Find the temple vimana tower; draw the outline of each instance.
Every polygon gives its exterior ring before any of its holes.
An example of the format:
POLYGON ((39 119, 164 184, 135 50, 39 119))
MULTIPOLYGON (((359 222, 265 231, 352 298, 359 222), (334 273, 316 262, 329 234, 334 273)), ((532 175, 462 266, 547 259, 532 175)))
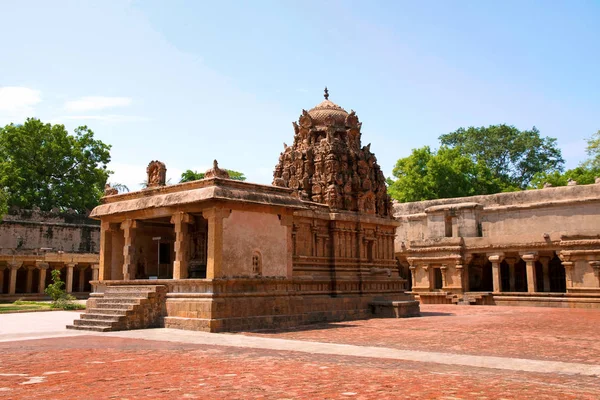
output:
POLYGON ((407 280, 400 276, 394 252, 395 231, 399 224, 392 215, 391 200, 387 194, 384 176, 370 147, 361 145, 361 125, 355 111, 348 112, 328 99, 327 88, 324 101, 308 111, 303 110, 294 127, 293 145, 285 147, 274 170, 273 186, 234 181, 215 162, 202 180, 173 185, 165 185, 166 165, 154 160, 148 167, 148 188, 137 192, 118 194, 109 188, 101 204, 90 215, 101 221, 99 274, 85 314, 70 327, 100 331, 163 326, 175 328, 212 331, 228 331, 295 326, 312 322, 337 321, 375 316, 402 317, 419 315, 419 303, 405 292, 407 280))

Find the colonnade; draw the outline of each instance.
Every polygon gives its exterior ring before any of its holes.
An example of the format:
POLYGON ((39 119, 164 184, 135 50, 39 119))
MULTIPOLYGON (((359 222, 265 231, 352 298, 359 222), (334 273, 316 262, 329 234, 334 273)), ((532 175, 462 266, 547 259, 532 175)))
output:
POLYGON ((66 268, 65 289, 67 293, 78 292, 83 292, 86 284, 85 275, 86 268, 92 268, 92 280, 97 280, 98 276, 99 264, 89 264, 67 263, 57 264, 53 263, 52 268, 49 262, 41 261, 36 261, 32 264, 26 264, 22 261, 9 261, 5 264, 0 264, 0 294, 4 294, 13 295, 17 293, 17 286, 18 273, 20 269, 24 268, 26 272, 24 293, 33 293, 44 294, 48 275, 51 269, 59 269, 66 268), (9 269, 8 278, 8 289, 5 294, 3 289, 7 286, 4 281, 5 275, 5 269, 9 269), (75 268, 79 271, 78 278, 78 282, 73 282, 75 268), (37 270, 37 287, 33 288, 34 274, 37 270))

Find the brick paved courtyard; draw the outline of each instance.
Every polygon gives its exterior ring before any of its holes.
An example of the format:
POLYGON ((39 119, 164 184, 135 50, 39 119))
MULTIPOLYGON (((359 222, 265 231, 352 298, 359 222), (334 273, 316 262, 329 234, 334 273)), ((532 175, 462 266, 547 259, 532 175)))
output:
MULTIPOLYGON (((263 332, 250 335, 222 335, 166 330, 152 330, 14 341, 14 332, 6 342, 0 327, 0 399, 127 399, 150 398, 168 399, 195 398, 258 399, 370 399, 403 398, 485 399, 514 398, 559 399, 600 399, 598 328, 600 320, 600 311, 533 308, 422 306, 425 317, 405 320, 379 319, 322 325, 286 332, 263 332), (468 363, 495 360, 497 368, 476 367, 468 363), (442 360, 450 352, 456 360, 451 366, 442 360), (377 357, 377 350, 387 352, 391 358, 377 357), (400 359, 404 357, 415 357, 427 362, 400 359), (527 360, 540 360, 530 365, 527 360)), ((52 335, 62 336, 55 328, 47 327, 52 335)), ((13 320, 0 320, 0 325, 13 320)))

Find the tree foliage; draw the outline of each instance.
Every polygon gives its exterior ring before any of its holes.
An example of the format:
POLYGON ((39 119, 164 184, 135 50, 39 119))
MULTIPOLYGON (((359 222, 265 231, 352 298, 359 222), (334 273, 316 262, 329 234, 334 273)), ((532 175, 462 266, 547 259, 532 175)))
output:
POLYGON ((460 128, 454 132, 443 135, 439 138, 442 145, 457 149, 463 154, 469 157, 476 163, 483 163, 489 168, 493 176, 501 182, 501 191, 521 190, 526 189, 536 174, 551 173, 563 170, 564 160, 554 138, 541 137, 538 129, 534 127, 530 130, 520 131, 513 126, 502 124, 486 127, 480 127, 460 128))
MULTIPOLYGON (((180 183, 183 183, 197 180, 204 179, 205 173, 194 171, 189 169, 185 171, 181 174, 180 183)), ((230 170, 226 170, 229 174, 230 178, 233 180, 245 181, 246 179, 244 173, 236 171, 230 170)))
POLYGON ((94 133, 86 126, 81 126, 75 129, 75 135, 70 135, 63 125, 44 124, 40 120, 31 118, 21 125, 9 124, 0 129, 0 185, 6 193, 8 205, 29 208, 36 206, 45 211, 57 208, 62 210, 71 209, 84 213, 96 206, 103 194, 103 189, 110 172, 107 168, 110 157, 110 146, 94 138, 94 133))
POLYGON ((392 173, 396 180, 388 180, 388 191, 392 197, 402 202, 416 201, 442 198, 459 197, 500 192, 500 181, 494 178, 492 172, 484 163, 473 161, 470 157, 463 155, 459 149, 442 146, 438 151, 432 151, 430 147, 426 146, 421 148, 413 150, 411 155, 397 161, 392 173))
POLYGON ((583 165, 591 169, 600 170, 600 129, 588 139, 587 142, 586 152, 590 158, 583 165))

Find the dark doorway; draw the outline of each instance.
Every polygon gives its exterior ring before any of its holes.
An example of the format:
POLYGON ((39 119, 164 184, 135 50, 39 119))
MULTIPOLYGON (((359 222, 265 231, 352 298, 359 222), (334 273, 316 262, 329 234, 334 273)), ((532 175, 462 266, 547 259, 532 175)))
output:
POLYGON ((443 288, 443 284, 442 273, 440 268, 435 268, 433 269, 434 277, 434 289, 439 290, 441 290, 443 288))
POLYGON ((553 259, 550 260, 549 265, 550 284, 550 288, 551 292, 566 293, 566 274, 565 269, 560 259, 555 255, 553 259))
POLYGON ((515 264, 515 291, 520 292, 527 292, 527 286, 526 267, 526 263, 522 259, 518 259, 520 260, 515 264))
POLYGON ((507 261, 502 261, 500 268, 501 287, 500 290, 502 292, 506 292, 510 291, 510 270, 509 265, 505 262, 507 261))

